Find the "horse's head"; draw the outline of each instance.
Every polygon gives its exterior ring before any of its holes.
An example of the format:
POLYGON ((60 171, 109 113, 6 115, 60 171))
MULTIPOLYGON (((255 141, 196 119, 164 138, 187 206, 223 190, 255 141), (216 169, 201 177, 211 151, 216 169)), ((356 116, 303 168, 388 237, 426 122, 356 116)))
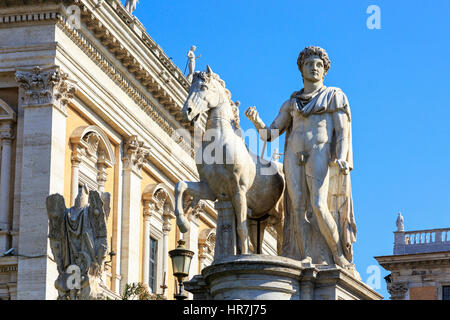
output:
POLYGON ((202 114, 207 111, 220 105, 226 101, 227 97, 224 83, 217 74, 213 73, 212 69, 208 65, 206 71, 194 73, 192 82, 187 99, 181 111, 184 120, 189 121, 193 124, 200 116, 202 114))

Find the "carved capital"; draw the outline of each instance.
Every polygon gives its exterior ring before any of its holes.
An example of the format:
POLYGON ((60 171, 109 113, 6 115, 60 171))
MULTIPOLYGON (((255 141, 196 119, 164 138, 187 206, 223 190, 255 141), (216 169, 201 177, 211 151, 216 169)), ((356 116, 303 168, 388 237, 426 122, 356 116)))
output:
POLYGON ((164 234, 168 234, 169 233, 171 229, 171 225, 170 220, 168 215, 165 215, 164 218, 163 223, 163 227, 162 229, 164 234))
POLYGON ((84 149, 78 145, 74 145, 71 157, 72 165, 75 166, 79 166, 82 160, 82 156, 84 155, 84 149))
POLYGON ((206 205, 203 201, 199 201, 199 199, 189 199, 187 196, 184 200, 184 205, 185 211, 190 220, 197 223, 199 218, 202 213, 204 213, 206 205))
POLYGON ((0 140, 4 143, 13 142, 11 141, 15 138, 14 129, 14 125, 12 121, 8 121, 4 122, 0 122, 0 140))
POLYGON ((37 66, 30 70, 21 70, 16 72, 16 80, 19 86, 24 89, 24 94, 22 98, 24 106, 28 107, 46 105, 53 105, 63 112, 66 112, 67 105, 72 98, 73 98, 76 91, 75 84, 73 81, 68 79, 68 75, 57 68, 47 68, 43 69, 37 66))
POLYGON ((154 213, 156 207, 154 203, 150 200, 144 200, 143 211, 144 219, 148 219, 153 215, 153 211, 154 213))
POLYGON ((135 134, 126 141, 124 150, 125 154, 123 158, 124 164, 124 169, 132 169, 139 172, 146 161, 149 161, 150 149, 149 147, 145 146, 143 141, 139 141, 138 137, 135 134))
POLYGON ((391 283, 387 283, 387 289, 389 293, 391 296, 391 300, 404 300, 405 298, 405 294, 407 293, 408 289, 408 284, 405 282, 395 282, 391 283))

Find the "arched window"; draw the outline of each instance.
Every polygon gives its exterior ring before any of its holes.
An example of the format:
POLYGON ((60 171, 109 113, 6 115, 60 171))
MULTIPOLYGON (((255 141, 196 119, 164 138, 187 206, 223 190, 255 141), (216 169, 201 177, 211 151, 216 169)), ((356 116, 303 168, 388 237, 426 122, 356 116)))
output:
POLYGON ((72 186, 71 195, 72 205, 75 198, 78 193, 78 189, 80 185, 85 184, 91 189, 97 190, 104 193, 104 186, 107 180, 107 176, 106 169, 114 166, 115 162, 114 150, 106 134, 98 127, 93 125, 91 126, 82 126, 75 129, 70 138, 70 142, 72 146, 72 186))
POLYGON ((144 233, 143 282, 148 284, 150 289, 154 292, 161 293, 160 287, 163 285, 167 286, 168 273, 168 236, 171 226, 170 219, 175 218, 174 212, 174 196, 168 187, 163 184, 150 184, 144 188, 142 197, 144 210, 143 209, 144 221, 144 233))

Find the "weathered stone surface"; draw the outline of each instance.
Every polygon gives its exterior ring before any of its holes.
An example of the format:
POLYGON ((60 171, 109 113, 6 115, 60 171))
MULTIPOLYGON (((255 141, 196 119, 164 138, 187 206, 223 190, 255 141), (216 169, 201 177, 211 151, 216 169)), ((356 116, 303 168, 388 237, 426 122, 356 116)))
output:
POLYGON ((83 185, 73 207, 66 209, 63 196, 54 194, 47 197, 46 203, 49 220, 49 237, 51 247, 58 271, 58 276, 55 280, 55 286, 58 291, 58 300, 78 300, 97 299, 101 291, 100 286, 104 263, 107 251, 107 233, 105 208, 110 206, 104 202, 104 198, 96 191, 88 191, 87 187, 83 185))

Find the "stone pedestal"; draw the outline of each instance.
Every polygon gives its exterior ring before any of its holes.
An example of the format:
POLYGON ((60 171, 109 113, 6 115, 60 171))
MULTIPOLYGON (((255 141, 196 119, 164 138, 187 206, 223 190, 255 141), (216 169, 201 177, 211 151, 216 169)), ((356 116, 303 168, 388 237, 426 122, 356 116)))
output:
POLYGON ((194 300, 335 300, 381 300, 383 297, 355 277, 351 272, 334 265, 330 266, 303 264, 299 261, 284 257, 261 255, 240 255, 221 260, 203 269, 201 275, 197 275, 185 284, 185 289, 194 294, 194 300))

